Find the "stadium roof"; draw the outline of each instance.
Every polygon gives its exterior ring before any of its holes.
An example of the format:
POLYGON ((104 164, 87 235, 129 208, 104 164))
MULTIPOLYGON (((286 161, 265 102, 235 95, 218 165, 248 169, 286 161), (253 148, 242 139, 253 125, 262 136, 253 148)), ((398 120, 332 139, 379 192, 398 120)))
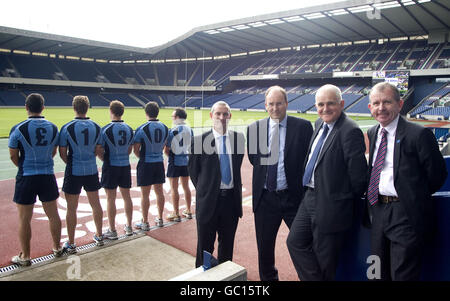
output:
POLYGON ((4 27, 0 27, 0 48, 97 59, 128 61, 128 60, 196 58, 200 57, 219 56, 270 49, 317 44, 324 44, 355 41, 430 35, 445 36, 450 31, 449 0, 372 0, 353 0, 251 17, 198 27, 179 37, 163 45, 151 48, 143 48, 120 45, 4 27))

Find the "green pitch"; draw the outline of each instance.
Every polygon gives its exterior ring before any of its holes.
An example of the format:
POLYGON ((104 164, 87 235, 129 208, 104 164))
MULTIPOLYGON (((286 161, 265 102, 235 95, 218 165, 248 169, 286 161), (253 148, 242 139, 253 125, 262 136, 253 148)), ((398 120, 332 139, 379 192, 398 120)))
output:
MULTIPOLYGON (((0 138, 7 138, 12 127, 16 124, 28 118, 24 108, 0 108, 0 138)), ((267 112, 239 111, 232 110, 231 126, 235 131, 245 132, 247 125, 256 120, 267 117, 267 112)), ((17 172, 17 167, 13 165, 9 158, 8 139, 0 139, 0 180, 13 179, 17 172)), ((186 111, 188 115, 187 122, 194 130, 194 134, 200 133, 203 128, 211 128, 211 123, 209 115, 209 110, 196 110, 190 109, 186 111)), ((66 123, 73 119, 74 115, 72 108, 46 108, 43 113, 47 120, 51 121, 57 125, 59 129, 66 123)), ((123 118, 134 130, 146 121, 145 114, 143 108, 126 108, 123 118)), ((88 116, 102 127, 110 122, 109 108, 93 108, 88 111, 88 116)), ((159 119, 169 127, 172 127, 172 122, 171 115, 174 109, 160 109, 159 119)), ((375 123, 372 118, 364 117, 351 117, 356 120, 364 132, 375 123)), ((57 154, 54 159, 55 164, 54 168, 55 172, 61 172, 65 170, 65 165, 57 154)), ((316 114, 288 114, 297 116, 313 122, 318 118, 316 114)), ((137 162, 137 159, 132 152, 129 159, 133 163, 137 162)), ((97 158, 97 165, 101 166, 102 162, 97 158)))
MULTIPOLYGON (((0 108, 0 138, 5 138, 9 137, 10 128, 16 124, 28 118, 24 108, 0 108)), ((73 119, 74 113, 72 108, 47 108, 42 112, 46 119, 56 124, 59 128, 66 123, 73 119)), ((256 120, 267 117, 267 112, 239 111, 233 110, 230 124, 234 126, 247 125, 256 120)), ((187 112, 188 115, 187 122, 191 127, 210 127, 211 123, 208 110, 200 110, 188 109, 187 112)), ((134 130, 146 121, 145 113, 142 108, 126 108, 123 118, 134 130)), ((101 126, 107 125, 110 121, 109 108, 92 108, 87 112, 90 118, 101 126)), ((174 109, 161 109, 158 118, 170 128, 172 125, 171 115, 174 109)), ((314 122, 317 118, 316 114, 290 114, 289 115, 300 117, 314 122)), ((369 117, 352 117, 353 119, 362 120, 373 120, 369 117)))

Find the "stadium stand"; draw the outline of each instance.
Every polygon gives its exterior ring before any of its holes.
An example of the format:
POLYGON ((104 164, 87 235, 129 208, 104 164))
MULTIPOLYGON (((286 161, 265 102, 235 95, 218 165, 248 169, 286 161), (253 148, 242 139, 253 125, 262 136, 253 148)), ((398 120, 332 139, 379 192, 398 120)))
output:
MULTIPOLYGON (((398 34, 383 33, 383 25, 371 24, 377 33, 373 38, 359 41, 348 30, 353 19, 347 13, 360 15, 360 26, 367 26, 361 17, 364 13, 353 12, 351 3, 346 14, 339 15, 339 24, 332 11, 327 12, 328 17, 307 23, 313 27, 308 32, 317 34, 301 41, 299 46, 283 47, 272 42, 264 41, 256 34, 247 41, 238 29, 232 33, 209 37, 207 29, 196 41, 197 33, 183 41, 161 48, 156 56, 144 49, 139 53, 132 53, 135 49, 118 50, 86 45, 81 41, 62 51, 63 43, 50 43, 41 49, 33 48, 33 33, 26 33, 28 41, 16 50, 13 37, 5 38, 0 53, 0 106, 21 106, 24 95, 33 89, 44 91, 48 96, 48 105, 67 106, 69 98, 80 91, 89 95, 93 106, 107 106, 112 99, 119 98, 128 106, 142 106, 151 99, 163 107, 185 106, 197 108, 208 107, 217 100, 226 100, 234 110, 264 110, 263 91, 269 84, 263 81, 265 76, 272 76, 278 80, 271 82, 288 88, 289 110, 300 112, 314 112, 314 90, 326 81, 341 86, 345 103, 345 112, 352 114, 368 114, 366 93, 372 84, 371 73, 375 71, 410 71, 409 87, 416 88, 410 97, 407 109, 411 117, 429 115, 448 119, 444 89, 433 95, 436 76, 431 70, 436 70, 440 76, 448 76, 450 64, 450 44, 447 37, 434 34, 442 25, 440 9, 445 5, 439 0, 433 3, 412 3, 410 7, 396 5, 391 8, 383 8, 384 22, 390 17, 401 15, 406 18, 409 8, 433 10, 434 15, 423 16, 422 32, 411 24, 418 20, 395 25, 390 21, 391 31, 398 30, 398 34), (111 52, 110 60, 86 59, 82 55, 111 52), (346 81, 339 80, 334 73, 351 72, 353 77, 346 81), (336 28, 328 30, 332 35, 327 36, 325 29, 332 20, 336 28), (227 55, 219 55, 222 48, 234 47, 227 55), (213 45, 206 52, 201 49, 207 40, 213 45), (189 39, 193 39, 194 47, 185 47, 189 39), (198 92, 206 88, 212 88, 206 94, 198 92), (54 85, 41 80, 57 80, 54 85), (419 77, 429 81, 427 86, 419 77), (85 50, 77 52, 77 46, 85 50), (248 84, 249 79, 256 80, 248 84)), ((302 27, 282 25, 291 21, 282 17, 277 25, 272 26, 268 20, 265 24, 266 30, 283 26, 286 34, 301 37, 306 33, 302 27)), ((365 37, 363 28, 355 28, 358 38, 365 37)), ((34 43, 48 42, 45 37, 37 37, 34 43)), ((283 36, 277 38, 292 44, 293 40, 283 36)), ((328 7, 320 7, 320 12, 326 11, 328 7)), ((15 33, 18 40, 22 34, 15 33)))
POLYGON ((95 63, 76 60, 46 58, 26 55, 0 55, 0 71, 3 76, 10 77, 11 73, 6 70, 13 69, 20 77, 46 79, 55 79, 55 74, 62 73, 61 79, 65 80, 98 82, 125 83, 141 85, 151 82, 163 86, 173 86, 178 84, 174 80, 185 81, 191 86, 202 86, 202 76, 205 82, 210 81, 217 83, 232 75, 283 74, 289 73, 296 74, 312 72, 323 73, 334 71, 382 70, 423 69, 437 68, 450 60, 450 45, 446 43, 427 45, 422 42, 409 42, 394 42, 381 45, 375 44, 328 47, 322 47, 318 49, 305 49, 298 51, 289 51, 270 53, 263 55, 250 56, 246 59, 233 59, 220 62, 214 61, 191 63, 141 64, 137 63, 133 64, 95 63))
MULTIPOLYGON (((148 101, 156 101, 160 107, 175 107, 182 106, 208 109, 218 100, 226 101, 234 110, 265 110, 264 93, 269 86, 277 84, 286 88, 290 111, 315 114, 315 93, 322 84, 331 83, 341 88, 347 114, 370 116, 368 91, 373 84, 374 73, 389 71, 409 73, 409 89, 403 109, 410 117, 448 120, 450 115, 450 42, 448 16, 448 0, 419 1, 395 0, 382 0, 369 3, 365 0, 335 2, 332 6, 321 6, 276 13, 248 18, 199 27, 168 43, 157 47, 139 48, 59 36, 0 27, 0 107, 23 107, 26 95, 36 91, 44 95, 47 106, 70 107, 73 96, 82 94, 88 96, 93 107, 107 107, 112 100, 119 99, 128 107, 143 107, 148 101), (381 19, 369 19, 367 7, 381 7, 381 19)), ((428 270, 424 279, 450 280, 448 217, 449 198, 447 193, 437 204, 441 232, 429 248, 426 259, 436 263, 424 265, 428 270)), ((351 233, 351 245, 355 250, 343 254, 349 259, 338 279, 366 280, 369 237, 358 221, 351 233), (361 267, 353 266, 356 257, 360 258, 361 267)), ((443 140, 449 137, 448 128, 435 128, 435 136, 443 140)))
POLYGON ((448 119, 449 117, 448 105, 450 104, 450 85, 444 85, 436 91, 423 99, 414 109, 409 112, 410 116, 414 117, 417 115, 424 115, 439 116, 444 119, 448 119))

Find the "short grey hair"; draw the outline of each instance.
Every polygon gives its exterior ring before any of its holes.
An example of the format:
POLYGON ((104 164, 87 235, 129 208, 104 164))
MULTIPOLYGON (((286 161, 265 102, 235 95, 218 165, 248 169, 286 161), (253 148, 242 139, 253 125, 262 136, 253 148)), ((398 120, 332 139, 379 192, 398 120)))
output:
POLYGON ((330 84, 326 84, 322 86, 316 91, 316 98, 319 93, 323 93, 323 91, 330 91, 334 92, 335 96, 337 101, 341 101, 342 99, 342 95, 341 91, 337 86, 330 84))
POLYGON ((392 84, 388 82, 380 82, 373 86, 369 93, 369 100, 370 98, 370 93, 371 95, 372 91, 376 91, 376 90, 381 92, 385 90, 386 89, 388 89, 392 91, 394 98, 395 101, 398 102, 401 100, 400 93, 397 87, 392 84))
POLYGON ((231 112, 231 108, 230 108, 229 104, 224 101, 217 101, 216 104, 215 102, 211 108, 211 113, 213 113, 216 107, 220 105, 225 106, 226 106, 229 112, 231 112))

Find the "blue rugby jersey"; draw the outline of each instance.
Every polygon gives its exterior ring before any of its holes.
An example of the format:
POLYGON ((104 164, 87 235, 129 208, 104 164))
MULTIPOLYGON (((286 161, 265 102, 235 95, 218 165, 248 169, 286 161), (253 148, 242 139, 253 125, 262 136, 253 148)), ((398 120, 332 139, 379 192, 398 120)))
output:
POLYGON ((191 143, 191 140, 193 136, 193 132, 191 128, 184 124, 174 126, 169 132, 169 136, 168 139, 167 144, 170 148, 169 159, 169 163, 178 166, 188 166, 188 154, 191 143))
POLYGON ((65 172, 75 176, 83 176, 96 174, 98 172, 96 162, 95 148, 99 141, 101 129, 100 126, 88 118, 84 118, 76 117, 75 119, 66 124, 61 128, 59 145, 63 147, 68 147, 68 158, 65 172))
POLYGON ((129 166, 129 157, 128 150, 133 140, 133 129, 122 120, 120 121, 113 121, 104 127, 102 128, 99 143, 103 147, 105 151, 104 156, 104 164, 114 166, 129 166))
POLYGON ((19 167, 17 175, 20 176, 27 176, 45 174, 54 174, 54 165, 52 153, 55 147, 58 143, 59 136, 57 126, 44 118, 42 115, 38 117, 31 117, 11 128, 8 146, 14 149, 19 149, 19 167))
POLYGON ((163 150, 167 140, 168 136, 168 127, 161 122, 157 120, 151 120, 137 128, 135 134, 133 143, 141 143, 140 154, 140 161, 144 160, 143 162, 149 163, 158 162, 163 162, 163 150))

